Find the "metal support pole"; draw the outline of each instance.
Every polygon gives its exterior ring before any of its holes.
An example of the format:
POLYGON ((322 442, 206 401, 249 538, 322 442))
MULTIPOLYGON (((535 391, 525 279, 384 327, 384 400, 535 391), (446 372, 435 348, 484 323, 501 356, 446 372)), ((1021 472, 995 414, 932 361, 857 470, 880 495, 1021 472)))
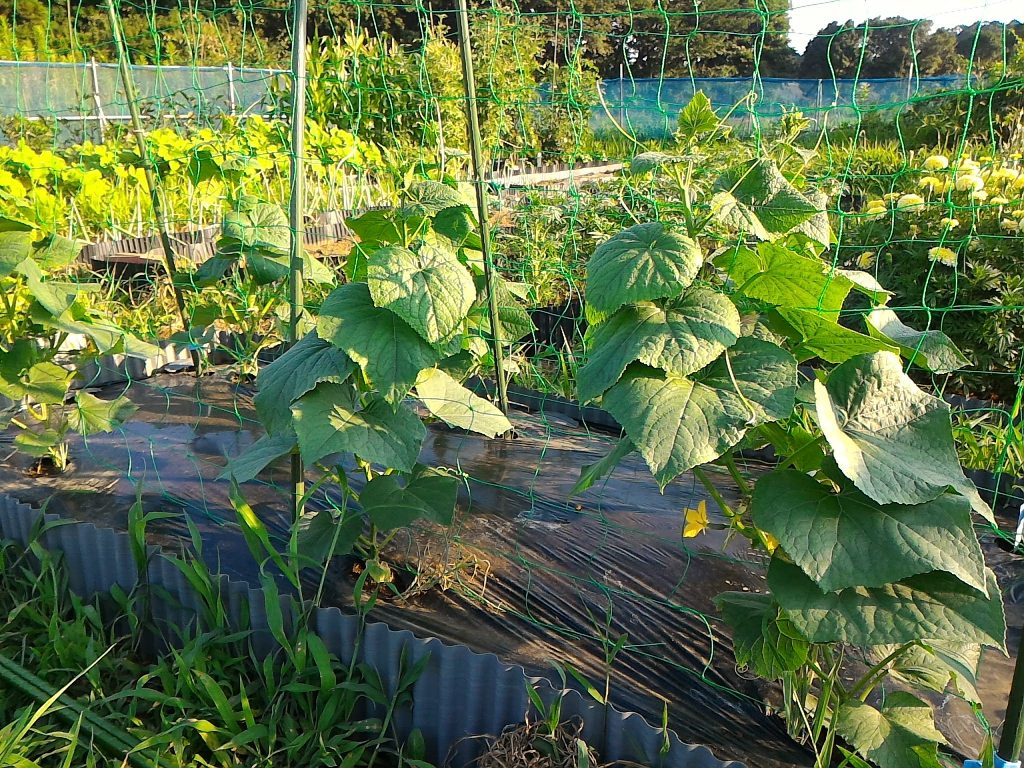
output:
POLYGON ((230 115, 233 116, 237 114, 237 100, 235 88, 234 71, 232 63, 228 62, 226 66, 227 82, 228 86, 229 108, 230 115))
POLYGON ((495 276, 490 240, 490 227, 488 217, 480 133, 468 15, 467 0, 458 0, 458 32, 464 79, 464 91, 472 167, 472 179, 476 192, 477 212, 479 220, 492 340, 492 349, 500 410, 507 415, 509 410, 502 344, 502 336, 495 276))
POLYGON ((94 110, 98 123, 100 143, 105 143, 105 136, 106 122, 103 110, 99 84, 98 69, 98 65, 95 58, 91 56, 89 65, 90 73, 91 93, 94 110))
MULTIPOLYGON (((291 346, 297 341, 300 315, 303 311, 304 168, 304 141, 307 79, 306 56, 307 0, 293 0, 291 76, 292 80, 290 167, 290 200, 289 211, 290 233, 289 308, 289 318, 286 345, 291 346)), ((301 456, 296 448, 291 455, 292 504, 296 525, 302 513, 301 500, 304 495, 304 469, 301 456)))
MULTIPOLYGON (((184 300, 180 287, 175 283, 176 273, 174 250, 168 233, 168 222, 161 197, 156 170, 147 147, 138 103, 138 99, 132 75, 129 54, 114 4, 117 0, 108 0, 107 4, 119 65, 120 74, 131 119, 132 129, 143 164, 164 257, 164 266, 171 284, 179 319, 185 331, 189 329, 184 300)), ((201 369, 201 359, 197 349, 190 349, 193 364, 198 375, 201 369)))
POLYGON ((1006 708, 1006 716, 1002 727, 998 750, 998 755, 1005 761, 1014 762, 1019 760, 1024 742, 1024 656, 1021 652, 1024 648, 1019 647, 1006 708))

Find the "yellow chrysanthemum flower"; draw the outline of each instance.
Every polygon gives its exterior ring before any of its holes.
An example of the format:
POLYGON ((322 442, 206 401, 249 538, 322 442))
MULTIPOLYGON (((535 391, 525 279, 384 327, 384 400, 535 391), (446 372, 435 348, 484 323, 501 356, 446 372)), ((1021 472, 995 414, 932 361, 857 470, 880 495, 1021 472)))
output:
POLYGON ((1016 219, 1024 218, 1024 209, 1016 209, 1009 214, 1016 219))
POLYGON ((949 248, 940 246, 929 248, 928 255, 929 260, 951 267, 955 267, 957 263, 957 256, 956 252, 949 248))
POLYGON ((911 193, 900 196, 896 204, 897 209, 901 210, 916 209, 921 208, 925 203, 924 199, 919 195, 911 193))
POLYGON ((876 259, 874 252, 870 251, 863 251, 857 258, 856 263, 859 269, 865 270, 872 267, 876 259))
POLYGON ((978 191, 984 189, 984 181, 977 174, 968 174, 957 177, 955 184, 956 191, 978 191))
POLYGON ((973 201, 980 202, 984 202, 988 197, 988 192, 983 189, 978 189, 971 192, 970 196, 973 201))
POLYGON ((940 224, 943 228, 954 229, 960 226, 960 222, 955 218, 946 217, 940 220, 940 224))
POLYGON ((990 199, 989 203, 993 205, 997 205, 1001 206, 1009 204, 1009 200, 1002 196, 995 196, 990 199))
POLYGON ((685 512, 685 522, 682 534, 683 538, 691 538, 695 537, 706 530, 710 526, 705 500, 698 501, 697 509, 687 508, 685 512))
POLYGON ((925 159, 923 166, 925 169, 934 171, 949 168, 949 161, 947 157, 943 155, 932 155, 925 159))
POLYGON ((919 181, 918 186, 930 192, 941 191, 944 183, 938 178, 934 176, 924 176, 919 181))
POLYGON ((1010 218, 1005 218, 1000 221, 1000 228, 1006 231, 1015 233, 1019 231, 1021 227, 1020 221, 1010 218))

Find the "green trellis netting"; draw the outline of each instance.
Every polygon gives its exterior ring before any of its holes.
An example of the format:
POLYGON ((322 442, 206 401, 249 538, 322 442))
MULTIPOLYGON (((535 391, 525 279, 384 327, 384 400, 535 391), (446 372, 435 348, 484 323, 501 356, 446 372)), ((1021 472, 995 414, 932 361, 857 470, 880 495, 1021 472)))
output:
MULTIPOLYGON (((932 31, 927 22, 888 19, 820 34, 802 59, 788 48, 785 9, 750 3, 698 12, 669 3, 473 3, 469 15, 482 167, 474 169, 455 6, 335 2, 309 8, 305 118, 295 131, 292 59, 293 9, 282 3, 117 3, 113 30, 104 5, 74 0, 67 6, 33 1, 6 5, 0 36, 0 216, 81 242, 81 256, 56 270, 62 283, 80 286, 74 311, 116 325, 152 347, 106 345, 70 322, 58 336, 65 349, 102 347, 80 370, 75 386, 106 399, 124 394, 137 410, 107 431, 68 435, 71 471, 39 477, 9 431, 1 436, 0 491, 62 515, 120 529, 138 492, 147 510, 175 513, 150 525, 156 544, 183 547, 191 520, 206 539, 205 557, 232 575, 254 579, 258 570, 238 529, 222 470, 228 461, 249 454, 264 432, 254 408, 254 376, 289 340, 288 270, 304 263, 303 303, 315 314, 332 288, 357 274, 368 211, 408 204, 415 184, 441 178, 476 216, 475 188, 484 189, 494 290, 513 293, 522 309, 501 321, 514 439, 491 441, 459 431, 429 430, 420 461, 460 473, 459 514, 455 525, 426 538, 399 535, 389 542, 396 563, 409 565, 408 597, 377 608, 380 620, 546 672, 553 660, 606 691, 612 703, 673 727, 685 741, 711 745, 717 755, 760 765, 804 764, 809 756, 764 709, 771 694, 736 665, 730 638, 711 601, 723 589, 763 590, 762 561, 719 531, 682 539, 684 512, 713 500, 688 472, 660 493, 639 456, 628 458, 603 485, 572 497, 580 470, 611 451, 619 432, 611 416, 576 403, 576 380, 589 355, 586 266, 597 245, 636 221, 679 221, 681 188, 704 200, 723 170, 761 150, 773 152, 794 184, 822 192, 835 241, 826 254, 835 268, 867 271, 891 292, 892 320, 949 335, 964 357, 942 374, 910 367, 914 381, 951 404, 960 461, 998 513, 993 538, 1012 539, 1024 495, 1024 232, 1024 50, 1010 27, 932 31), (267 281, 225 266, 207 283, 195 278, 223 256, 224 217, 257 201, 277 209, 267 234, 280 274, 267 281), (705 94, 721 123, 704 142, 688 140, 683 108, 705 94), (294 138, 302 135, 300 219, 290 218, 294 138), (286 258, 295 222, 301 222, 303 251, 286 258), (881 49, 903 58, 883 66, 881 49)), ((277 542, 290 536, 294 473, 284 459, 240 486, 277 542)), ((976 752, 990 730, 984 714, 959 700, 946 702, 944 727, 954 749, 976 752)), ((479 362, 466 377, 481 395, 496 393, 490 326, 480 326, 479 362)), ((325 600, 349 607, 352 574, 339 567, 326 582, 325 600)), ((0 355, 13 355, 23 306, 13 302, 0 329, 0 355)), ((1000 573, 1009 604, 1017 600, 1021 574, 1008 559, 1000 573)), ((986 706, 1002 707, 1007 687, 999 681, 983 692, 986 706)), ((841 324, 862 329, 867 302, 841 316, 841 324)), ((756 476, 772 458, 752 450, 743 469, 756 476)), ((342 503, 326 486, 311 497, 324 510, 342 503)), ((736 496, 730 476, 712 474, 726 498, 736 496)))

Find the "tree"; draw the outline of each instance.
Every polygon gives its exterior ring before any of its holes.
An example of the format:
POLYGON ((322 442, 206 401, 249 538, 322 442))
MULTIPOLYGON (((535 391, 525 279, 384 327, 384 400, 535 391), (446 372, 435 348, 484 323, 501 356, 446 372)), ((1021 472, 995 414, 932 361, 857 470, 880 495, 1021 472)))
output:
POLYGON ((800 72, 803 77, 826 79, 837 78, 889 78, 915 75, 950 74, 962 71, 962 60, 957 52, 958 38, 952 31, 944 29, 931 32, 931 22, 924 20, 910 20, 902 17, 872 18, 863 24, 832 22, 821 30, 808 44, 801 61, 800 72))
POLYGON ((1024 22, 1011 22, 1007 24, 996 22, 979 22, 959 29, 956 46, 958 53, 966 59, 984 66, 1001 63, 1012 59, 1018 42, 1018 35, 1024 34, 1024 22))
POLYGON ((949 29, 938 29, 927 37, 921 45, 917 56, 916 71, 922 75, 943 75, 963 73, 965 62, 963 58, 957 51, 957 36, 955 32, 949 29))

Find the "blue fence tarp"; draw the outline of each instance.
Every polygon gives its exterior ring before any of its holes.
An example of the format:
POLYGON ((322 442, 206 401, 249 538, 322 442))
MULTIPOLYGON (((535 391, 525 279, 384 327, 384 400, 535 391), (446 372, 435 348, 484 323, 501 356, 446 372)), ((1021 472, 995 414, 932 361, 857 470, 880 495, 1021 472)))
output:
POLYGON ((856 119, 859 114, 881 109, 891 109, 936 92, 957 90, 966 82, 962 76, 937 76, 905 79, 843 79, 829 80, 754 78, 713 78, 615 79, 602 81, 602 94, 608 112, 601 105, 594 109, 591 127, 600 134, 614 129, 609 116, 633 134, 646 138, 666 137, 676 130, 678 113, 698 91, 703 91, 721 116, 730 111, 733 122, 748 123, 754 118, 765 120, 776 119, 788 110, 799 110, 812 116, 827 117, 830 123, 847 122, 856 119))

